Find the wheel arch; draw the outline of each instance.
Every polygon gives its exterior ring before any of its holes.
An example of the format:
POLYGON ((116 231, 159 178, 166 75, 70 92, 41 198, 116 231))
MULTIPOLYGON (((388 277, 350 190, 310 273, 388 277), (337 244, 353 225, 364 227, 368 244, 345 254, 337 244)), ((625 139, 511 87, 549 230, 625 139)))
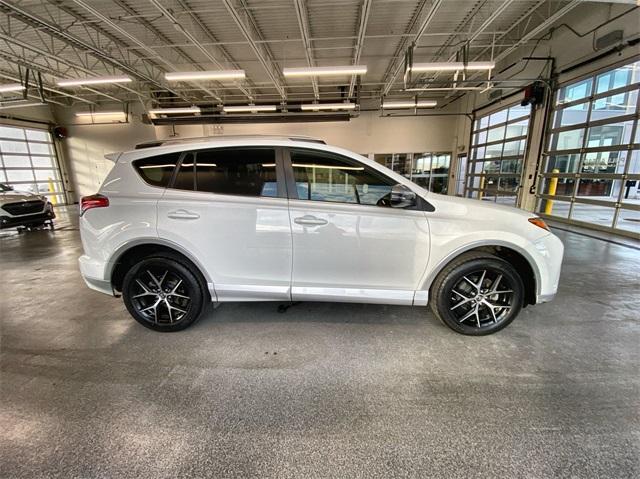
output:
POLYGON ((139 260, 152 255, 157 254, 167 253, 178 257, 190 266, 194 268, 195 272, 200 278, 206 286, 212 300, 216 298, 215 293, 211 279, 203 265, 187 251, 178 245, 169 241, 165 241, 157 238, 145 238, 124 244, 114 252, 112 261, 110 261, 111 267, 108 276, 115 292, 122 292, 122 282, 127 271, 139 260))
POLYGON ((429 291, 438 274, 449 264, 461 255, 465 253, 474 252, 484 252, 492 254, 510 263, 516 270, 522 279, 525 289, 525 305, 530 304, 535 304, 541 283, 540 272, 533 258, 522 248, 512 243, 497 240, 495 241, 483 241, 470 244, 455 250, 443 258, 429 274, 423 284, 422 290, 429 291))

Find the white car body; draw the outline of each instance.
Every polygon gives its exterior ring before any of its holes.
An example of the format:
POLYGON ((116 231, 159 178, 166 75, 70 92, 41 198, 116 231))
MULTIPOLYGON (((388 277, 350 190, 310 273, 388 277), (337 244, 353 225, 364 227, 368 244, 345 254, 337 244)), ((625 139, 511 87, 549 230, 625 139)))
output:
POLYGON ((535 275, 529 303, 550 301, 557 291, 563 252, 562 242, 548 231, 528 222, 535 215, 515 208, 431 193, 402 176, 369 159, 341 148, 294 138, 221 137, 169 144, 111 155, 116 164, 98 192, 109 198, 109 208, 88 209, 81 217, 80 224, 84 254, 79 260, 82 275, 90 288, 113 295, 112 273, 121 255, 131 248, 143 244, 164 245, 186 256, 198 267, 206 280, 212 301, 334 301, 413 305, 426 305, 433 279, 452 259, 467 251, 483 247, 504 247, 524 257, 535 275), (433 211, 408 210, 366 205, 265 197, 247 197, 150 187, 131 166, 135 160, 159 154, 215 148, 250 146, 295 147, 334 153, 365 165, 413 191, 432 206, 433 211))

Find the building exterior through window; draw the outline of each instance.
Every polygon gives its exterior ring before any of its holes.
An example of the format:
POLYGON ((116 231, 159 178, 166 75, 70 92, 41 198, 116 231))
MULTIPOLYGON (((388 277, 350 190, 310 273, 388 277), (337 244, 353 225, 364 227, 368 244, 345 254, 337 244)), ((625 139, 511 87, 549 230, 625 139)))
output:
POLYGON ((640 72, 640 60, 561 85, 555 93, 551 124, 538 192, 538 211, 543 215, 577 224, 625 233, 640 234, 640 136, 638 131, 640 72))

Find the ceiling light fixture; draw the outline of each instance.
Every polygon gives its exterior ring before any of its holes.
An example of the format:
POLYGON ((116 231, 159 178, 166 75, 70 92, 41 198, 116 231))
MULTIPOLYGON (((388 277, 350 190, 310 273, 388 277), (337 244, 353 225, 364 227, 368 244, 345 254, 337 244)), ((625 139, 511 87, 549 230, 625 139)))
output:
POLYGON ((103 77, 92 77, 80 79, 76 79, 62 80, 57 81, 57 85, 63 87, 76 86, 91 85, 102 84, 125 83, 131 82, 133 80, 127 76, 105 76, 103 77))
POLYGON ((384 101, 382 104, 382 108, 385 109, 422 108, 431 108, 437 106, 437 101, 431 100, 420 100, 416 101, 384 101))
POLYGON ((0 110, 4 110, 7 109, 25 107, 23 108, 38 106, 43 106, 47 105, 47 103, 41 102, 30 102, 28 103, 22 103, 10 104, 2 105, 0 106, 0 110))
POLYGON ((335 103, 313 104, 304 104, 300 105, 301 111, 331 110, 351 110, 355 109, 356 105, 350 102, 348 103, 335 103))
POLYGON ((74 116, 81 117, 118 117, 125 118, 126 116, 124 112, 120 111, 100 111, 98 112, 76 112, 74 116))
POLYGON ((277 110, 277 107, 274 105, 235 105, 233 106, 224 106, 223 111, 228 113, 241 112, 272 112, 277 110))
POLYGON ((194 106, 190 107, 180 108, 167 108, 153 109, 148 111, 149 114, 154 115, 176 114, 180 114, 201 113, 201 108, 194 106))
POLYGON ((166 80, 171 81, 207 80, 229 80, 244 79, 246 76, 244 70, 215 70, 211 71, 202 71, 180 72, 171 72, 164 75, 166 80))
POLYGON ((284 68, 282 73, 286 77, 297 77, 320 76, 352 75, 364 75, 367 71, 367 65, 353 65, 351 66, 338 66, 316 67, 284 68))
POLYGON ((463 62, 441 62, 419 63, 415 63, 409 68, 413 72, 436 72, 440 71, 481 70, 490 70, 496 67, 494 62, 482 61, 484 62, 470 62, 465 65, 463 62))
POLYGON ((0 92, 6 92, 21 91, 25 89, 25 88, 22 84, 16 83, 12 83, 14 84, 8 84, 0 85, 0 92))

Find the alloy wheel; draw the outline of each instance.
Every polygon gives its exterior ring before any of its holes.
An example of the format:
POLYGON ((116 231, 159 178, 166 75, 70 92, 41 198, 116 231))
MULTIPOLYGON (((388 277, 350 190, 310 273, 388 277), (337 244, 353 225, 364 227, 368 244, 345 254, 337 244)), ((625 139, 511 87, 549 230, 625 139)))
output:
POLYGON ((449 302, 449 309, 459 324, 469 327, 481 329, 492 326, 499 323, 509 316, 510 311, 514 306, 514 289, 509 280, 499 271, 487 268, 471 272, 464 275, 456 282, 451 290, 449 302))
POLYGON ((191 306, 191 296, 184 279, 181 275, 171 269, 161 268, 147 268, 139 272, 134 279, 132 287, 131 302, 136 311, 147 321, 156 325, 168 325, 180 323, 187 315, 191 306))

